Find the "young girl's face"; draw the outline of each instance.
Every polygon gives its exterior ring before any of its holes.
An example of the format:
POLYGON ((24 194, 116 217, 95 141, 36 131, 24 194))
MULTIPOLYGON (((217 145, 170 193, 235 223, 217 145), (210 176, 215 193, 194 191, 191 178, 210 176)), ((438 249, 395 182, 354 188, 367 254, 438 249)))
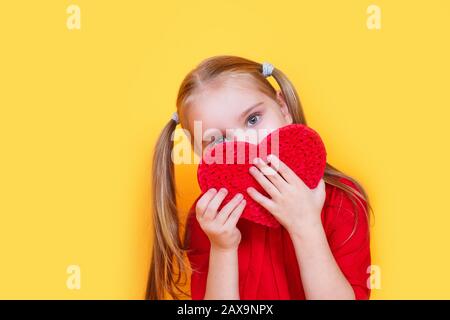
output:
POLYGON ((270 132, 279 128, 292 123, 292 118, 289 112, 285 101, 278 90, 276 102, 258 90, 249 79, 233 78, 208 84, 192 99, 187 109, 186 116, 191 134, 195 132, 194 137, 195 150, 204 152, 219 142, 236 140, 249 142, 257 144, 270 132), (197 134, 201 127, 201 137, 197 134), (194 124, 197 131, 194 131, 194 124))

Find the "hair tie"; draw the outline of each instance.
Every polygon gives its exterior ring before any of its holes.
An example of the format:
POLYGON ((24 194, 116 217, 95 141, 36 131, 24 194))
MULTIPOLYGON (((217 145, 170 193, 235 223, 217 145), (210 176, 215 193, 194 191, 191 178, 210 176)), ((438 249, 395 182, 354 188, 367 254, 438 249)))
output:
POLYGON ((178 114, 175 110, 175 112, 173 112, 171 119, 174 120, 177 124, 179 123, 179 119, 178 114))
POLYGON ((267 62, 263 62, 262 65, 262 73, 264 77, 266 77, 271 76, 274 69, 274 67, 271 63, 267 62))

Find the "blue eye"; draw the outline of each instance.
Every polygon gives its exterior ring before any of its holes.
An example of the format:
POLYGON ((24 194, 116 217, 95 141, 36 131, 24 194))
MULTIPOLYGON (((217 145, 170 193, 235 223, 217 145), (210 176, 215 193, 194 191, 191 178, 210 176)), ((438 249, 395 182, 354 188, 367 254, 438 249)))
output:
POLYGON ((253 126, 258 122, 261 115, 258 113, 257 113, 250 115, 247 119, 247 123, 249 126, 253 126))

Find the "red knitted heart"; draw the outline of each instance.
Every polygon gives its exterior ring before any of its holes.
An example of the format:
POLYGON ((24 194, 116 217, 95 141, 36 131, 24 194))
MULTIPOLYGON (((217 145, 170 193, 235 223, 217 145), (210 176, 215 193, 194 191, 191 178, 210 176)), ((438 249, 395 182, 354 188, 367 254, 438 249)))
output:
POLYGON ((248 171, 254 158, 259 157, 265 160, 270 153, 274 154, 297 174, 309 188, 314 189, 323 176, 326 164, 326 152, 325 147, 318 133, 306 125, 298 124, 290 124, 271 132, 258 145, 241 141, 233 141, 220 143, 204 153, 198 167, 197 176, 202 194, 211 188, 219 189, 224 186, 229 192, 220 205, 219 210, 237 193, 242 193, 247 202, 247 204, 241 217, 260 224, 271 227, 280 227, 279 222, 264 208, 252 199, 246 192, 247 187, 253 187, 265 196, 270 197, 248 171))

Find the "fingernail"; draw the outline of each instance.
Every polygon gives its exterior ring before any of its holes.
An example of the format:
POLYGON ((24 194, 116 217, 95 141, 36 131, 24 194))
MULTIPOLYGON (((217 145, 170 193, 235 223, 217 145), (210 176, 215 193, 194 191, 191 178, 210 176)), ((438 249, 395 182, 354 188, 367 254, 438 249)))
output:
POLYGON ((221 193, 226 194, 228 192, 227 189, 223 188, 221 188, 220 191, 221 193))
POLYGON ((241 200, 243 197, 244 196, 240 193, 236 195, 237 200, 241 200))
POLYGON ((249 168, 250 173, 251 172, 252 173, 256 172, 256 168, 252 166, 249 168))
POLYGON ((217 190, 215 188, 211 188, 209 191, 209 192, 214 193, 216 193, 217 190))

